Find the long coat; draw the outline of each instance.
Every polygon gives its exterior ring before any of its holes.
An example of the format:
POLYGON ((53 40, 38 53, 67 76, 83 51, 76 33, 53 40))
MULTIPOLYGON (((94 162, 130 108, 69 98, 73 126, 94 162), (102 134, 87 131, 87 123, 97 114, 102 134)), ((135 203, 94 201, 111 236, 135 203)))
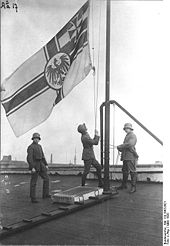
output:
POLYGON ((99 141, 99 136, 95 135, 93 139, 90 137, 88 133, 84 133, 86 134, 82 134, 81 139, 83 146, 82 160, 86 160, 95 159, 95 153, 94 155, 93 145, 97 145, 99 141))
POLYGON ((137 138, 135 134, 133 132, 129 132, 125 137, 123 144, 122 144, 118 146, 117 145, 117 149, 121 152, 121 159, 122 161, 127 160, 134 160, 138 159, 139 156, 138 155, 136 151, 135 146, 137 142, 137 138))
POLYGON ((36 171, 40 171, 41 162, 42 163, 46 165, 48 165, 45 158, 42 148, 40 144, 36 143, 33 142, 28 148, 27 151, 27 161, 29 165, 29 168, 31 171, 33 167, 34 169, 35 167, 36 171))

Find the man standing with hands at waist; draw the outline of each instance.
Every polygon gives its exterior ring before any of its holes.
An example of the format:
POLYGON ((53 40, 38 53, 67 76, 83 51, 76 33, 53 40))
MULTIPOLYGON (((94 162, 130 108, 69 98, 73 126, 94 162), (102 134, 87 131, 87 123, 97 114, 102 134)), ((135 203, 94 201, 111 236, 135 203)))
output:
POLYGON ((127 133, 126 134, 123 144, 117 146, 118 151, 122 152, 121 153, 121 161, 123 161, 123 168, 122 166, 123 177, 122 184, 116 189, 126 189, 127 187, 127 183, 129 174, 130 172, 131 180, 131 189, 130 193, 134 193, 136 190, 136 183, 137 177, 136 166, 138 158, 139 157, 136 151, 135 146, 137 142, 137 138, 135 134, 133 132, 133 128, 131 123, 126 123, 124 126, 123 130, 127 133))
POLYGON ((93 145, 98 145, 99 141, 99 134, 97 130, 95 130, 95 135, 93 139, 90 137, 87 131, 86 125, 84 124, 80 124, 77 129, 80 134, 81 132, 81 141, 83 145, 83 148, 82 159, 84 162, 84 171, 82 175, 82 186, 85 186, 86 179, 87 175, 90 171, 90 167, 92 166, 96 168, 96 172, 98 177, 98 187, 103 187, 103 184, 101 176, 101 172, 102 168, 98 161, 96 160, 93 148, 93 145))
POLYGON ((29 170, 31 170, 30 192, 31 203, 35 203, 39 202, 36 200, 36 185, 38 177, 38 174, 43 180, 43 191, 42 198, 49 198, 51 197, 49 193, 49 177, 47 173, 48 165, 43 152, 42 148, 40 144, 38 144, 41 139, 39 133, 34 133, 32 137, 33 142, 32 143, 28 148, 27 151, 27 161, 29 165, 29 170))

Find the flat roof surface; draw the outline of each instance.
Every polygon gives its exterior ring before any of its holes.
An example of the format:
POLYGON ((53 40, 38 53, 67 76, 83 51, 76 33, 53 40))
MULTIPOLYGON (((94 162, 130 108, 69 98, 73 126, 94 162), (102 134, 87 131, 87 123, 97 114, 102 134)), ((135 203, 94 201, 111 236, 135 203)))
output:
MULTIPOLYGON (((1 240, 1 245, 90 245, 103 245, 142 246, 146 245, 149 246, 153 245, 157 246, 162 245, 162 209, 163 185, 159 183, 137 183, 137 192, 129 195, 129 190, 125 190, 119 191, 119 194, 108 200, 93 206, 37 226, 31 229, 11 235, 1 240)), ((52 203, 51 199, 42 199, 42 182, 41 178, 38 179, 37 188, 37 198, 40 202, 36 204, 31 204, 29 197, 29 187, 30 175, 8 175, 7 181, 2 182, 4 179, 4 175, 1 175, 1 215, 2 213, 1 224, 4 226, 37 216, 43 212, 48 212, 58 208, 58 204, 52 203)), ((51 193, 58 191, 65 190, 80 185, 81 181, 81 176, 50 176, 50 185, 51 193)), ((86 180, 89 186, 97 187, 97 181, 93 180, 86 180)), ((115 186, 120 183, 111 181, 109 185, 115 186)))

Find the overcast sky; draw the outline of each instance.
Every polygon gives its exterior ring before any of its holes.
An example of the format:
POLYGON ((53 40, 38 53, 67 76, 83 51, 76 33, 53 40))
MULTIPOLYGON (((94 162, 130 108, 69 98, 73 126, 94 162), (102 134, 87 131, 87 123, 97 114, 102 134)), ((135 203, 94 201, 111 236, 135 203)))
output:
MULTIPOLYGON (((169 39, 165 38, 168 31, 165 26, 166 18, 168 12, 165 1, 111 1, 111 65, 110 70, 111 78, 110 99, 115 100, 124 107, 159 138, 164 141, 166 134, 165 122, 164 98, 170 94, 163 90, 167 81, 168 66, 165 60, 168 50, 169 39)), ((53 161, 57 163, 66 163, 73 162, 74 154, 76 148, 77 158, 77 163, 82 164, 81 156, 82 148, 80 140, 80 136, 77 131, 78 124, 85 122, 92 138, 94 134, 94 88, 92 71, 73 91, 56 106, 49 118, 45 122, 18 138, 14 134, 9 124, 2 106, 1 107, 1 156, 11 154, 14 159, 21 160, 26 160, 26 151, 27 147, 31 142, 31 137, 34 132, 39 132, 42 138, 41 142, 48 162, 50 159, 50 154, 53 153, 53 161)), ((2 47, 1 56, 1 78, 2 80, 9 76, 15 69, 47 43, 68 21, 85 2, 84 0, 47 0, 18 0, 18 13, 13 9, 1 9, 1 43, 2 47)), ((105 97, 105 1, 93 0, 93 11, 91 7, 90 24, 90 38, 91 56, 94 43, 94 56, 96 71, 99 69, 99 88, 97 128, 99 129, 99 108, 105 97), (99 45, 99 34, 100 36, 100 48, 99 45), (97 63, 98 59, 99 53, 99 64, 97 63), (99 18, 100 14, 101 7, 101 18, 99 18)), ((137 151, 140 154, 139 163, 144 164, 152 163, 163 160, 161 145, 154 140, 136 124, 122 113, 116 107, 115 112, 115 145, 121 144, 125 136, 123 129, 124 122, 131 122, 134 127, 134 131, 138 138, 137 151)), ((100 159, 100 148, 95 146, 96 157, 100 159)), ((113 118, 111 115, 111 130, 113 127, 113 118)), ((15 1, 10 0, 10 5, 15 1)), ((111 151, 111 163, 113 162, 111 151)), ((112 136, 111 138, 111 144, 113 144, 112 136)))

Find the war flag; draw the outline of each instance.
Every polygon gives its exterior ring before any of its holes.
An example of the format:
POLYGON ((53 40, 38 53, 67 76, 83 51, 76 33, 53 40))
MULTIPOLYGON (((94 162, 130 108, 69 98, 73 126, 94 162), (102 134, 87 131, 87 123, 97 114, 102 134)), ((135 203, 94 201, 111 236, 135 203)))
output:
POLYGON ((6 113, 6 115, 13 130, 16 136, 20 136, 47 119, 52 111, 53 107, 59 102, 79 83, 87 76, 91 68, 91 61, 89 48, 88 33, 89 5, 88 0, 71 19, 47 44, 31 57, 27 60, 10 76, 5 80, 2 86, 3 90, 1 92, 1 101, 6 113))

